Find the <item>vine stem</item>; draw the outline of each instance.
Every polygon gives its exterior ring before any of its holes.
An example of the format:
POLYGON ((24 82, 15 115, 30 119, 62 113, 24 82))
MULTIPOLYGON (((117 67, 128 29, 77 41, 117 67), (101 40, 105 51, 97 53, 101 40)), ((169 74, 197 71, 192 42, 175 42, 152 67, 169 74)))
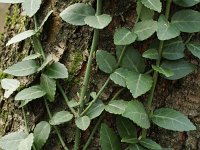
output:
MULTIPOLYGON (((84 106, 84 102, 85 96, 89 83, 90 76, 92 67, 92 61, 94 52, 97 50, 97 47, 99 39, 99 31, 98 29, 94 29, 94 33, 92 43, 91 49, 88 60, 85 74, 83 82, 83 86, 82 86, 79 100, 80 104, 79 113, 78 111, 79 115, 80 115, 83 110, 84 106)), ((74 146, 74 150, 78 150, 79 148, 80 139, 81 133, 80 129, 76 127, 75 138, 74 146)), ((102 6, 102 1, 104 0, 97 0, 96 13, 96 15, 100 15, 101 14, 102 6)))
MULTIPOLYGON (((157 84, 158 76, 158 72, 156 71, 154 71, 153 78, 153 84, 151 89, 150 94, 148 98, 147 105, 147 112, 149 116, 150 116, 152 109, 152 104, 155 91, 155 89, 157 84)), ((164 41, 160 41, 158 52, 159 56, 158 60, 156 60, 156 66, 160 66, 160 65, 162 54, 163 49, 164 41)), ((169 19, 170 9, 172 1, 173 0, 167 0, 166 8, 165 12, 165 16, 167 20, 169 19)), ((147 134, 147 129, 142 129, 142 137, 145 138, 146 138, 147 134)))

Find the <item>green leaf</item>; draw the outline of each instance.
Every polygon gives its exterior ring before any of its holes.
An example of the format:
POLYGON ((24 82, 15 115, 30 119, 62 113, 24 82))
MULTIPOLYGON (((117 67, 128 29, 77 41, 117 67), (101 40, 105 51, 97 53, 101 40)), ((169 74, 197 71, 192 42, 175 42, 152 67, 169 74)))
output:
POLYGON ((170 77, 166 77, 166 79, 171 80, 176 80, 182 78, 186 76, 195 70, 196 66, 182 59, 181 60, 171 61, 163 61, 162 65, 161 66, 161 67, 169 69, 173 71, 174 73, 174 75, 170 77))
POLYGON ((28 16, 31 17, 38 11, 42 2, 42 0, 24 0, 23 4, 22 2, 22 7, 25 11, 28 16))
POLYGON ((91 27, 98 29, 102 29, 106 27, 107 25, 108 27, 108 24, 112 21, 112 17, 111 16, 106 14, 101 14, 103 15, 88 16, 84 19, 85 23, 91 27))
POLYGON ((169 60, 176 60, 184 57, 184 52, 185 46, 181 38, 180 37, 166 41, 165 42, 163 48, 162 57, 163 57, 169 60))
POLYGON ((105 107, 105 110, 110 113, 115 114, 122 114, 125 110, 127 106, 127 103, 129 102, 122 100, 114 100, 110 101, 105 107))
POLYGON ((42 97, 46 94, 46 93, 42 87, 38 85, 34 86, 33 86, 25 89, 21 91, 15 96, 15 100, 24 100, 33 99, 31 100, 36 99, 42 97))
POLYGON ((154 10, 158 12, 161 12, 162 6, 162 2, 161 4, 160 0, 141 0, 142 4, 148 8, 154 10))
POLYGON ((180 31, 189 33, 198 32, 200 31, 200 12, 188 9, 189 10, 182 10, 175 13, 172 18, 172 23, 177 26, 177 27, 180 31))
POLYGON ((80 117, 75 120, 75 123, 78 128, 82 130, 86 130, 89 126, 91 121, 89 117, 87 116, 82 116, 84 117, 80 117))
POLYGON ((87 112, 86 115, 91 119, 93 119, 101 115, 102 112, 104 111, 105 107, 104 103, 100 100, 97 100, 87 112))
POLYGON ((37 53, 36 54, 32 54, 28 56, 21 60, 24 61, 29 60, 33 60, 38 58, 41 57, 41 54, 37 53))
POLYGON ((44 69, 47 65, 53 61, 53 56, 51 54, 47 56, 42 64, 37 70, 38 72, 44 69))
POLYGON ((132 144, 134 145, 130 145, 128 148, 128 150, 146 150, 146 148, 144 148, 141 146, 137 144, 132 144))
POLYGON ((187 47, 190 52, 195 56, 200 59, 200 44, 196 43, 191 43, 187 44, 187 47))
POLYGON ((174 3, 180 6, 185 7, 190 7, 195 5, 199 3, 199 1, 195 0, 173 0, 174 3))
POLYGON ((27 138, 21 141, 18 147, 18 150, 31 150, 31 149, 33 142, 34 137, 32 133, 30 133, 27 138))
POLYGON ((66 67, 62 64, 58 62, 53 63, 52 65, 48 66, 44 72, 44 74, 45 74, 50 78, 58 79, 61 78, 68 78, 68 71, 66 67))
POLYGON ((73 117, 73 116, 70 112, 66 111, 59 111, 61 112, 56 112, 53 116, 49 122, 51 125, 59 125, 66 122, 70 121, 73 117))
POLYGON ((34 135, 34 144, 36 148, 37 150, 38 148, 38 150, 42 148, 46 142, 50 134, 51 128, 50 124, 49 123, 45 121, 41 121, 41 122, 37 124, 35 128, 33 133, 34 135))
POLYGON ((153 20, 146 20, 139 22, 135 24, 134 28, 134 32, 137 36, 137 40, 140 41, 146 40, 148 38, 154 34, 157 29, 157 22, 153 20))
POLYGON ((126 51, 125 52, 121 61, 120 66, 129 70, 135 70, 135 71, 143 73, 145 68, 145 64, 144 60, 138 50, 134 49, 132 46, 128 46, 127 49, 126 46, 118 46, 116 50, 117 58, 119 59, 120 56, 123 51, 123 49, 126 48, 126 51))
POLYGON ((0 139, 0 148, 2 148, 4 150, 18 150, 18 146, 22 140, 24 140, 27 136, 28 135, 23 132, 12 132, 6 135, 1 138, 0 139))
POLYGON ((95 15, 95 11, 92 7, 92 6, 85 4, 81 3, 77 3, 75 4, 74 4, 70 6, 63 11, 61 12, 60 17, 65 21, 68 23, 72 24, 73 25, 85 25, 85 23, 84 19, 88 16, 93 16, 95 15))
POLYGON ((99 49, 96 53, 96 60, 98 65, 100 69, 101 70, 106 73, 112 73, 117 67, 117 63, 115 57, 110 53, 106 51, 100 50, 99 49))
POLYGON ((34 60, 28 60, 20 62, 19 62, 11 66, 5 70, 4 69, 4 73, 5 73, 16 76, 25 76, 33 74, 36 72, 37 72, 38 66, 34 60))
POLYGON ((40 25, 38 29, 38 31, 43 27, 45 23, 51 15, 53 12, 53 10, 49 11, 48 13, 40 25))
POLYGON ((7 98, 15 91, 16 91, 19 86, 20 86, 20 82, 16 79, 11 79, 5 78, 1 80, 1 87, 5 90, 4 97, 7 98))
POLYGON ((154 141, 150 139, 141 139, 139 143, 143 146, 151 150, 159 150, 160 148, 160 150, 163 148, 161 146, 154 141))
POLYGON ((125 112, 121 115, 123 116, 130 119, 131 120, 139 126, 143 128, 148 129, 150 126, 150 124, 148 116, 142 103, 136 100, 133 100, 129 102, 127 108, 126 106, 125 112))
POLYGON ((11 4, 17 3, 21 3, 25 0, 0 0, 0 3, 13 3, 11 4))
POLYGON ((144 6, 143 5, 142 3, 138 1, 137 4, 137 9, 136 7, 137 15, 139 15, 140 19, 143 21, 144 20, 148 20, 153 19, 154 13, 154 11, 144 6))
POLYGON ((121 138, 129 137, 130 138, 136 138, 137 136, 137 131, 135 127, 129 119, 119 116, 117 116, 116 121, 117 129, 119 134, 121 138))
POLYGON ((178 131, 185 131, 196 130, 196 127, 192 124, 188 118, 181 113, 175 110, 168 108, 160 108, 162 109, 157 109, 154 113, 152 119, 153 123, 154 123, 160 127, 171 130, 178 131))
POLYGON ((26 105, 31 101, 33 100, 31 99, 29 100, 22 100, 19 107, 20 108, 24 107, 26 105))
POLYGON ((80 104, 81 103, 73 99, 68 102, 68 106, 72 108, 75 107, 79 106, 80 104))
POLYGON ((161 74, 162 74, 167 77, 170 77, 174 75, 173 71, 169 69, 157 66, 153 65, 152 66, 153 69, 161 74))
POLYGON ((121 150, 120 142, 117 136, 113 130, 106 125, 107 124, 102 123, 101 125, 100 134, 100 143, 102 150, 121 150))
POLYGON ((168 22, 168 20, 164 17, 166 16, 162 15, 159 17, 158 24, 157 35, 159 40, 168 40, 176 37, 180 35, 180 32, 174 24, 168 22))
POLYGON ((134 32, 132 32, 125 28, 121 28, 117 29, 117 30, 114 35, 114 44, 117 45, 128 45, 132 43, 136 40, 137 36, 134 32))
POLYGON ((135 138, 125 137, 121 139, 121 142, 126 143, 133 144, 138 143, 138 138, 137 137, 135 138))
POLYGON ((46 95, 49 101, 52 102, 55 100, 56 88, 56 82, 55 80, 50 78, 47 76, 43 74, 42 73, 40 80, 40 85, 46 93, 46 95))
POLYGON ((151 89, 153 81, 152 77, 146 74, 141 74, 134 71, 132 71, 128 73, 126 77, 126 81, 127 87, 131 92, 134 98, 136 98, 142 95, 143 94, 144 94, 151 89))
POLYGON ((28 30, 26 31, 21 33, 17 35, 12 38, 7 42, 6 46, 8 46, 15 43, 19 42, 28 38, 36 34, 37 33, 33 30, 28 30))
POLYGON ((128 70, 124 68, 119 68, 114 71, 116 72, 113 72, 110 76, 110 78, 114 83, 124 87, 126 87, 126 76, 128 72, 128 70))
POLYGON ((142 57, 150 59, 155 59, 156 61, 159 57, 158 51, 155 49, 149 49, 145 51, 142 55, 142 57))

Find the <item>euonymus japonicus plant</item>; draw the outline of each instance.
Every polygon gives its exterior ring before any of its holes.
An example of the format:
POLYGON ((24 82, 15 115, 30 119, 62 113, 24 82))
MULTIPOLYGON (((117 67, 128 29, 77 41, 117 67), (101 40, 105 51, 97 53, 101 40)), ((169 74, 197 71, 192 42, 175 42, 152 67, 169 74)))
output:
MULTIPOLYGON (((35 30, 28 30, 17 35, 7 42, 7 46, 31 37, 34 49, 34 54, 27 56, 20 62, 4 70, 5 74, 13 75, 13 78, 5 78, 1 80, 1 85, 5 92, 4 97, 8 98, 12 93, 18 89, 20 83, 15 77, 27 76, 38 73, 40 77, 39 83, 33 86, 23 89, 15 95, 15 100, 21 102, 22 111, 24 112, 24 108, 31 100, 40 99, 44 101, 50 120, 38 123, 33 131, 30 131, 28 126, 26 132, 14 132, 4 136, 0 140, 0 148, 7 150, 21 150, 42 149, 49 136, 52 127, 54 128, 64 149, 68 149, 60 133, 57 125, 74 120, 77 128, 76 127, 74 142, 74 150, 83 149, 87 149, 104 116, 104 111, 116 115, 116 123, 117 133, 102 122, 100 129, 100 142, 102 150, 121 150, 122 146, 129 150, 162 149, 160 145, 149 138, 147 133, 151 123, 166 129, 176 131, 186 131, 195 130, 196 128, 185 115, 179 112, 170 108, 162 108, 156 109, 152 107, 157 80, 159 76, 168 80, 177 80, 182 78, 194 71, 195 66, 184 59, 184 52, 186 48, 195 56, 200 58, 200 44, 191 42, 191 39, 194 34, 200 31, 200 12, 188 8, 199 3, 199 0, 167 0, 163 2, 159 0, 139 0, 131 5, 136 5, 137 17, 131 30, 123 27, 115 30, 113 43, 116 45, 116 56, 105 50, 97 50, 98 48, 100 30, 106 27, 112 20, 111 16, 107 14, 102 14, 102 0, 96 0, 97 7, 96 10, 91 6, 83 3, 76 3, 71 5, 61 12, 60 17, 67 23, 78 26, 88 25, 90 27, 94 28, 93 38, 82 87, 79 94, 79 101, 69 100, 66 95, 61 85, 55 80, 68 78, 68 72, 64 65, 56 61, 52 55, 44 53, 39 37, 40 31, 52 12, 50 11, 39 27, 35 15, 41 4, 41 0, 30 0, 31 2, 24 0, 0 0, 0 2, 9 3, 22 3, 22 7, 30 18, 34 16, 35 30), (87 92, 89 87, 93 56, 96 56, 96 61, 100 70, 108 74, 107 79, 99 91, 90 92, 90 98, 87 98, 87 92), (65 100, 70 111, 61 111, 52 115, 47 102, 54 102, 56 91, 56 85, 65 100), (122 87, 106 104, 99 98, 111 81, 122 87), (90 121, 98 117, 99 118, 83 148, 79 148, 81 135, 81 130, 86 130, 90 125, 90 121), (139 43, 152 37, 157 37, 142 55, 135 47, 135 43, 139 43), (118 95, 122 92, 124 88, 129 89, 132 96, 133 100, 118 99, 118 95), (184 8, 170 15, 170 8, 173 3, 184 8), (140 96, 145 94, 149 97, 143 104, 140 100, 140 96), (188 35, 188 39, 183 41, 181 37, 181 32, 188 35), (145 62, 152 62, 150 68, 145 62), (159 16, 155 19, 155 13, 159 16), (136 130, 136 128, 141 128, 141 130, 136 130), (162 6, 166 6, 163 10, 162 6)), ((23 112, 25 121, 27 116, 23 112)))

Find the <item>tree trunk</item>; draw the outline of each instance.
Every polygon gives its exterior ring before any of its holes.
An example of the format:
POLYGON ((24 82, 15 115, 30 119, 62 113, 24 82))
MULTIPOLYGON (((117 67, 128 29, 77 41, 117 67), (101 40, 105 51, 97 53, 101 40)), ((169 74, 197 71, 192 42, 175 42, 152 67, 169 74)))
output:
MULTIPOLYGON (((80 27, 76 27, 63 22, 59 16, 60 12, 69 5, 76 2, 88 2, 95 6, 95 1, 83 0, 58 0, 45 0, 36 16, 39 23, 40 23, 47 13, 52 9, 54 12, 45 24, 40 37, 45 53, 49 53, 54 54, 56 58, 66 65, 69 71, 69 79, 61 82, 69 96, 78 99, 77 92, 79 93, 86 66, 88 55, 90 49, 93 30, 87 26, 80 27)), ((163 79, 159 79, 157 88, 156 97, 154 101, 154 107, 170 107, 185 113, 194 122, 197 127, 197 131, 187 132, 173 132, 159 128, 156 126, 151 127, 150 136, 153 138, 164 147, 170 147, 176 150, 196 150, 200 149, 200 140, 199 142, 200 133, 198 127, 200 127, 200 117, 199 113, 200 109, 200 105, 199 100, 200 96, 199 92, 200 84, 199 68, 195 73, 185 78, 175 82, 167 81, 163 79)), ((2 70, 15 63, 22 60, 23 57, 33 52, 33 48, 30 39, 5 48, 5 42, 16 34, 28 29, 33 29, 33 21, 25 16, 21 16, 22 12, 19 5, 12 5, 9 9, 9 16, 8 16, 0 48, 0 68, 2 70)), ((122 26, 132 28, 136 18, 136 5, 135 0, 111 0, 109 1, 104 1, 103 8, 103 12, 113 16, 113 21, 107 28, 101 31, 100 42, 98 48, 106 50, 115 53, 115 47, 113 43, 113 35, 116 28, 122 26)), ((24 121, 21 110, 17 107, 20 106, 11 98, 7 100, 3 98, 2 90, 0 90, 0 136, 12 131, 24 130, 24 121)), ((27 108, 28 121, 29 127, 33 128, 39 121, 47 119, 45 115, 46 113, 43 104, 43 100, 37 100, 30 103, 27 108)), ((106 75, 99 71, 96 66, 95 61, 93 61, 93 67, 90 87, 90 91, 98 91, 99 87, 101 87, 105 80, 106 75)), ((69 146, 69 147, 73 145, 74 129, 75 125, 73 124, 66 126, 61 126, 62 134, 69 146)), ((108 100, 119 88, 119 87, 111 83, 102 95, 102 100, 108 100)), ((55 103, 50 104, 52 112, 59 109, 63 109, 67 108, 62 98, 58 92, 57 98, 55 103)), ((59 142, 55 139, 56 135, 53 133, 45 149, 61 150, 59 142)), ((28 86, 34 83, 38 83, 38 79, 37 76, 32 76, 28 78, 20 78, 21 83, 23 83, 23 86, 28 86)), ((90 149, 100 149, 98 140, 100 134, 96 134, 90 149)), ((142 44, 134 45, 142 52, 145 47, 151 43, 145 40, 142 44)), ((109 120, 111 125, 115 125, 115 119, 109 114, 104 121, 109 120)), ((84 143, 90 133, 90 129, 82 134, 82 142, 84 143)), ((120 95, 122 97, 131 98, 127 91, 120 95)), ((198 64, 198 60, 192 59, 194 63, 198 64)))

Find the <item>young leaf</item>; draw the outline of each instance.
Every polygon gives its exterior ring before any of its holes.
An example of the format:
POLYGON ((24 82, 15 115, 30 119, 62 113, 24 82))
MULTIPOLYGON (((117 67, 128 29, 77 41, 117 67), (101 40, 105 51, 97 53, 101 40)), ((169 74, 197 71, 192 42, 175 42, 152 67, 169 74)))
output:
POLYGON ((129 70, 135 70, 135 71, 143 73, 145 68, 145 64, 144 60, 138 50, 134 49, 132 46, 128 46, 128 48, 125 47, 127 46, 118 46, 116 50, 116 53, 118 60, 120 56, 123 51, 124 48, 126 48, 125 54, 124 55, 121 61, 121 62, 120 66, 129 70))
POLYGON ((168 108, 160 108, 162 109, 157 109, 154 113, 152 119, 153 123, 154 123, 160 127, 171 130, 178 131, 185 131, 196 130, 196 127, 192 124, 188 118, 181 113, 175 110, 168 108))
POLYGON ((36 34, 37 33, 33 30, 29 30, 24 32, 23 32, 17 35, 10 39, 6 45, 7 46, 8 46, 15 43, 19 42, 28 38, 36 34))
POLYGON ((66 111, 61 111, 56 113, 55 113, 49 122, 51 125, 59 125, 66 122, 70 121, 73 117, 73 116, 70 112, 66 111))
POLYGON ((182 78, 186 76, 195 70, 196 66, 182 59, 174 61, 163 61, 162 65, 161 66, 161 67, 169 69, 173 71, 174 73, 174 75, 170 77, 166 77, 166 79, 171 80, 176 80, 182 78))
POLYGON ((156 61, 159 57, 158 51, 155 49, 148 49, 150 50, 146 50, 142 55, 142 57, 150 59, 155 59, 156 61))
POLYGON ((41 54, 37 53, 36 54, 32 54, 28 56, 21 60, 24 61, 29 60, 33 60, 38 58, 41 57, 41 54))
POLYGON ((31 101, 33 100, 31 99, 29 100, 22 100, 19 107, 20 108, 24 107, 26 105, 31 101))
POLYGON ((79 106, 80 104, 81 103, 73 99, 68 102, 68 106, 72 108, 75 107, 79 106))
POLYGON ((162 2, 161 4, 160 0, 141 0, 142 4, 148 8, 154 10, 158 12, 161 12, 162 6, 162 2))
POLYGON ((28 16, 31 17, 38 11, 42 2, 42 0, 24 0, 23 4, 22 2, 22 7, 25 11, 28 16))
POLYGON ((197 0, 173 0, 174 3, 180 6, 185 7, 190 7, 195 5, 199 3, 199 1, 197 0))
POLYGON ((134 71, 129 72, 126 77, 126 81, 127 87, 131 92, 134 98, 138 98, 137 97, 142 95, 143 94, 144 94, 151 89, 153 81, 152 77, 148 75, 144 74, 141 74, 134 71))
POLYGON ((128 150, 146 150, 148 149, 144 148, 141 146, 137 144, 132 144, 134 145, 130 145, 128 148, 128 150))
POLYGON ((80 117, 75 120, 75 123, 78 128, 82 130, 86 130, 89 126, 91 121, 89 117, 87 116, 82 116, 84 117, 80 117))
POLYGON ((25 0, 0 0, 0 3, 11 3, 12 4, 17 3, 21 3, 25 0))
POLYGON ((102 112, 104 111, 105 107, 104 103, 100 100, 97 100, 87 112, 86 115, 91 119, 93 119, 101 115, 102 112))
POLYGON ((185 46, 181 38, 179 36, 178 38, 172 39, 165 42, 163 48, 162 57, 163 57, 169 60, 176 60, 184 57, 184 52, 185 46))
POLYGON ((105 110, 110 113, 115 114, 122 114, 125 110, 127 106, 127 103, 129 102, 122 100, 113 100, 109 102, 108 105, 105 106, 105 110))
POLYGON ((128 45, 132 43, 136 40, 137 36, 134 32, 132 32, 125 28, 121 28, 117 29, 117 30, 114 35, 114 44, 117 45, 128 45))
POLYGON ((98 65, 100 69, 101 70, 106 73, 112 73, 117 67, 117 63, 115 57, 110 53, 106 51, 100 50, 99 49, 96 53, 96 60, 98 65))
POLYGON ((121 150, 120 142, 117 136, 112 129, 107 126, 107 125, 103 123, 101 124, 100 135, 100 143, 102 150, 121 150))
POLYGON ((153 65, 152 66, 153 69, 161 74, 162 74, 167 77, 170 77, 174 75, 173 71, 169 69, 157 66, 153 65))
POLYGON ((146 40, 148 38, 152 35, 154 34, 157 29, 157 22, 153 20, 145 20, 140 22, 139 22, 135 24, 134 28, 134 32, 137 36, 137 40, 140 41, 146 40))
POLYGON ((36 99, 42 97, 46 94, 46 93, 42 87, 38 85, 34 86, 33 86, 25 89, 21 91, 15 96, 15 100, 24 100, 33 99, 31 100, 36 99))
POLYGON ((198 32, 200 31, 200 12, 188 9, 189 10, 182 10, 175 13, 172 18, 172 23, 177 26, 177 27, 180 31, 189 33, 198 32))
POLYGON ((47 56, 42 64, 37 70, 38 72, 44 69, 49 63, 53 61, 53 56, 51 54, 47 56))
POLYGON ((150 124, 148 116, 142 103, 136 100, 131 101, 129 102, 127 108, 126 106, 125 112, 121 115, 123 116, 130 119, 131 120, 139 126, 143 128, 148 129, 150 126, 150 124))
POLYGON ((38 31, 43 27, 45 23, 53 12, 53 10, 52 10, 49 12, 48 13, 42 22, 38 29, 38 31))
POLYGON ((126 87, 126 76, 128 72, 128 70, 124 68, 119 68, 114 71, 116 72, 113 72, 110 76, 110 78, 114 83, 124 87, 126 87))
POLYGON ((101 14, 103 15, 88 16, 84 19, 85 23, 91 27, 98 29, 102 29, 106 27, 107 25, 108 27, 108 24, 112 21, 112 17, 111 16, 106 14, 101 14))
POLYGON ((7 98, 16 90, 18 90, 16 89, 20 86, 20 82, 16 79, 9 79, 5 78, 1 80, 1 87, 5 90, 4 97, 7 98))
POLYGON ((33 60, 27 60, 25 61, 19 62, 11 66, 5 70, 4 69, 4 73, 5 73, 16 76, 25 76, 33 74, 36 72, 37 72, 38 67, 37 63, 33 60))
POLYGON ((168 40, 176 37, 180 35, 180 32, 174 24, 168 22, 168 20, 164 17, 166 16, 162 15, 159 17, 158 24, 157 35, 159 40, 168 40))
POLYGON ((151 150, 160 150, 163 148, 161 146, 154 141, 150 139, 141 139, 139 143, 143 146, 151 150))
POLYGON ((200 44, 194 43, 191 43, 187 44, 187 47, 188 49, 192 54, 200 59, 200 44))
POLYGON ((34 137, 32 133, 31 132, 28 136, 28 137, 21 141, 18 147, 18 150, 31 150, 31 149, 33 142, 34 137))
POLYGON ((61 78, 68 78, 68 71, 66 67, 62 64, 58 62, 53 63, 52 65, 48 66, 44 72, 44 74, 48 76, 50 78, 58 79, 61 78))
POLYGON ((63 11, 61 12, 60 17, 65 21, 68 23, 72 24, 73 25, 85 25, 85 23, 84 19, 88 16, 93 16, 95 15, 95 11, 92 7, 92 6, 85 4, 81 3, 77 3, 75 4, 74 4, 70 6, 63 11))
POLYGON ((121 142, 125 143, 134 144, 139 142, 137 141, 139 141, 137 137, 135 138, 127 137, 125 137, 121 139, 121 142))
POLYGON ((38 150, 42 148, 46 142, 50 134, 51 128, 50 124, 49 123, 45 121, 41 121, 41 122, 37 124, 35 128, 33 133, 34 135, 34 144, 36 148, 37 150, 38 148, 38 150))
POLYGON ((119 116, 117 116, 116 121, 117 129, 119 134, 121 138, 129 137, 130 138, 137 138, 137 131, 135 127, 129 119, 119 116))
POLYGON ((40 85, 46 93, 46 95, 49 101, 52 102, 55 100, 56 86, 56 82, 55 80, 50 78, 46 75, 42 74, 40 80, 40 85))
POLYGON ((22 140, 24 140, 27 136, 28 135, 23 132, 12 132, 6 135, 1 138, 0 139, 0 148, 2 148, 4 150, 18 150, 18 146, 22 140))

